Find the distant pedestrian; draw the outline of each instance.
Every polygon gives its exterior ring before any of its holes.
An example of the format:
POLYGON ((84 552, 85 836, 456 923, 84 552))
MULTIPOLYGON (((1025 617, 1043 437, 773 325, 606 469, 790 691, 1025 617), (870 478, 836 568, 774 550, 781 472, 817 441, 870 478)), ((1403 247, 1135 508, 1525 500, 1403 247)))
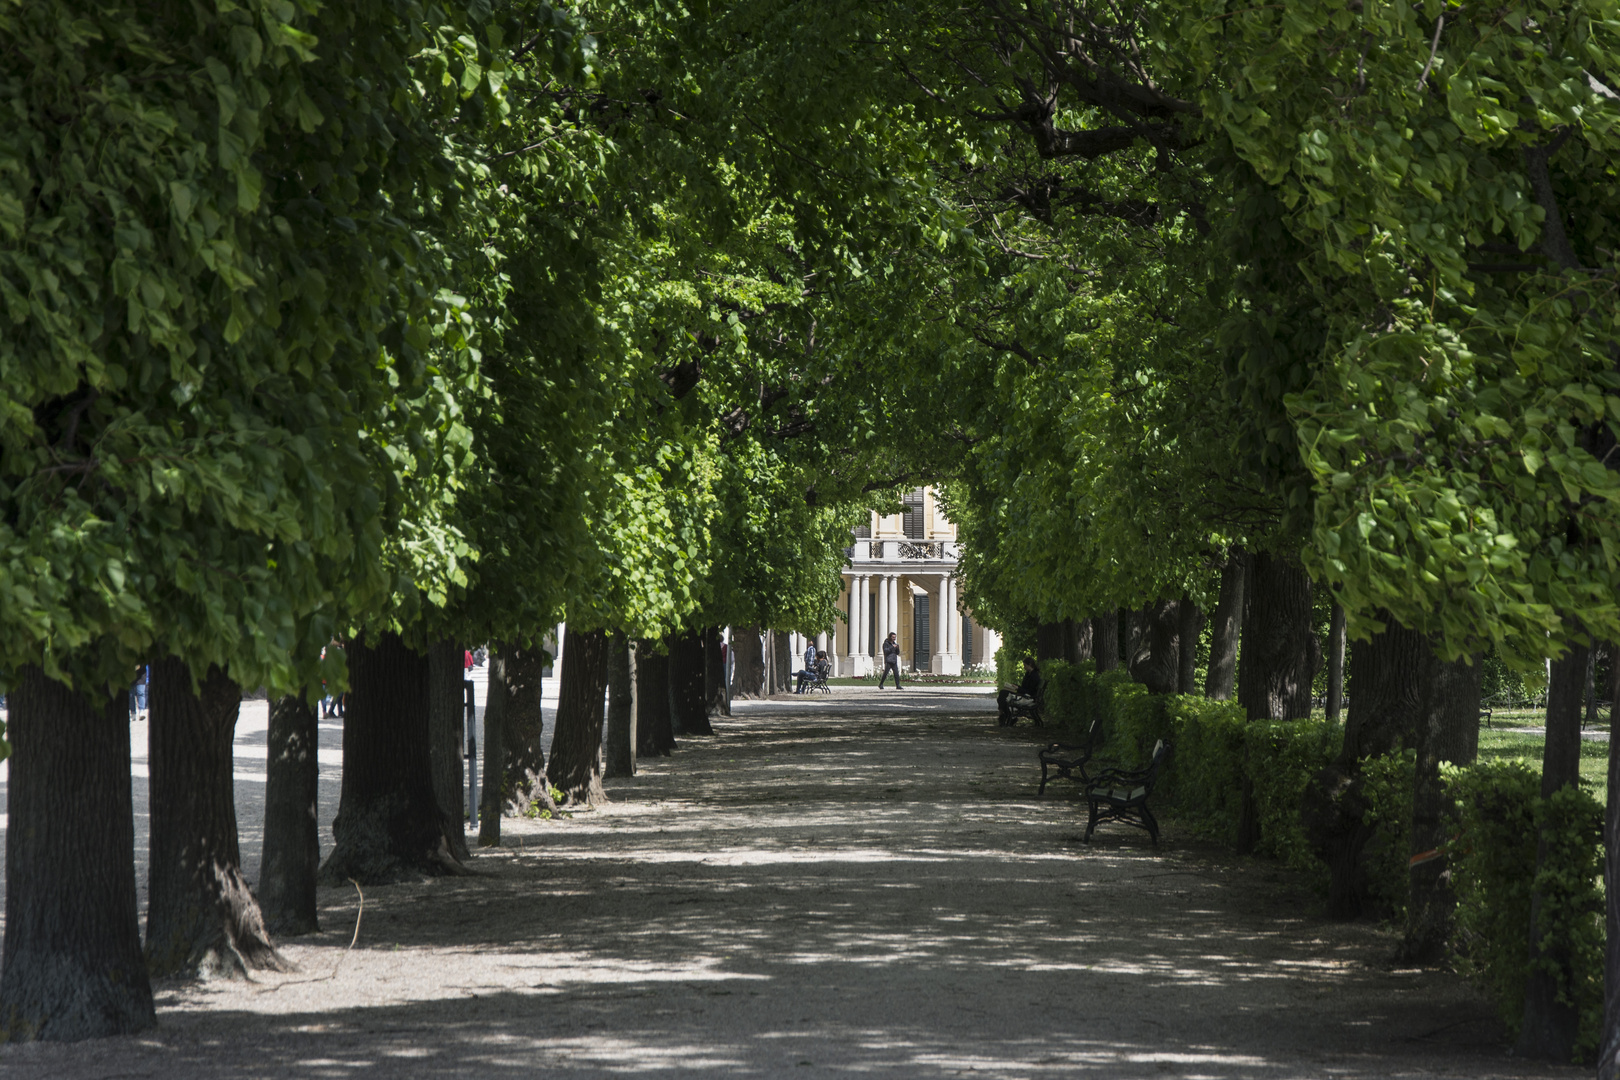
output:
POLYGON ((473 654, 471 650, 464 650, 464 672, 470 672, 475 665, 473 654))
POLYGON ((895 633, 890 632, 882 645, 882 649, 884 660, 884 667, 880 679, 879 687, 883 688, 890 672, 893 671, 896 690, 903 689, 900 680, 900 674, 898 662, 900 652, 895 633))
POLYGON ((146 718, 148 711, 148 691, 149 669, 143 664, 138 670, 137 676, 131 692, 130 711, 132 720, 141 720, 146 718))
MULTIPOLYGON (((336 695, 331 692, 323 679, 323 695, 320 715, 322 719, 339 718, 343 716, 343 695, 336 695)), ((325 660, 329 654, 342 649, 341 643, 334 639, 322 650, 322 659, 325 660)))

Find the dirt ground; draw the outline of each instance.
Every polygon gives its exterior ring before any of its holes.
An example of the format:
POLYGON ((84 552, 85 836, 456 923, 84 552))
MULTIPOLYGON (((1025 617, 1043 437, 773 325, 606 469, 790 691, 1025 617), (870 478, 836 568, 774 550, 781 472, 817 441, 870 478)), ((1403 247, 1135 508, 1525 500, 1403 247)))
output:
POLYGON ((1169 829, 1157 851, 1141 833, 1116 828, 1083 845, 1083 809, 1064 794, 1035 798, 1034 735, 997 729, 986 696, 918 688, 899 693, 840 686, 832 697, 741 705, 713 738, 683 740, 675 757, 647 762, 634 780, 609 782, 610 806, 561 821, 506 821, 506 845, 476 859, 483 876, 365 889, 357 944, 349 951, 360 900, 354 887, 322 891, 323 933, 285 944, 301 971, 251 982, 159 985, 160 1027, 142 1036, 78 1044, 0 1047, 0 1075, 10 1080, 104 1078, 595 1077, 632 1075, 982 1077, 1510 1077, 1586 1075, 1510 1059, 1489 1003, 1452 974, 1391 967, 1392 939, 1372 926, 1327 923, 1294 877, 1265 861, 1241 860, 1169 829))

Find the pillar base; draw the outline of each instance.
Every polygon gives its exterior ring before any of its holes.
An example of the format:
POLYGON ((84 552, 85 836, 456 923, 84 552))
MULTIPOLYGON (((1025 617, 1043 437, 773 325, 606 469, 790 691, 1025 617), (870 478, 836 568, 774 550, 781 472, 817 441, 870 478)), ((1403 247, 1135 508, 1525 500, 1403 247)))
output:
POLYGON ((847 655, 841 658, 842 664, 846 677, 854 677, 859 678, 872 676, 875 670, 872 657, 859 655, 853 656, 847 655))
POLYGON ((931 671, 936 674, 951 676, 959 676, 962 672, 961 655, 952 653, 935 653, 931 660, 931 671))

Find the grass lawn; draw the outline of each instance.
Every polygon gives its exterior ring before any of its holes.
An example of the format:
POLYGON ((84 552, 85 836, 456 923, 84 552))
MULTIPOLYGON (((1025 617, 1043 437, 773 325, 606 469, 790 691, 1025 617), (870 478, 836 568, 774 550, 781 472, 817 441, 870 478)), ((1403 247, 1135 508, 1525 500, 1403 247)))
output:
MULTIPOLYGON (((902 675, 905 682, 915 682, 921 685, 960 685, 983 686, 995 685, 995 680, 991 678, 980 679, 943 676, 931 676, 917 677, 910 673, 902 675)), ((828 684, 834 686, 877 686, 877 676, 863 678, 853 677, 832 677, 827 680, 828 684)), ((892 677, 887 684, 892 686, 893 681, 892 677)))
MULTIPOLYGON (((1480 730, 1479 757, 1481 761, 1521 760, 1539 772, 1544 752, 1544 736, 1542 732, 1508 731, 1499 726, 1480 730)), ((1589 787, 1600 802, 1606 801, 1606 782, 1608 742, 1582 739, 1581 747, 1580 772, 1583 785, 1589 787)), ((1515 726, 1527 726, 1523 720, 1514 719, 1515 726)), ((1499 715, 1493 718, 1493 725, 1499 722, 1499 715)))

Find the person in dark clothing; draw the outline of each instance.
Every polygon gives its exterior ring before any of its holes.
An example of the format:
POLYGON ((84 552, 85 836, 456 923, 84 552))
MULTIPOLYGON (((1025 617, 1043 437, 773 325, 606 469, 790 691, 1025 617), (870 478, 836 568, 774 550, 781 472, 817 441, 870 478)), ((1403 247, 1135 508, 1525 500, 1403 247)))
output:
POLYGON ((894 632, 890 632, 882 645, 884 661, 884 666, 879 685, 882 689, 890 672, 893 672, 896 689, 903 689, 900 680, 898 661, 900 650, 894 632))
POLYGON ((804 694, 808 684, 814 681, 816 675, 815 671, 818 653, 815 645, 812 641, 807 647, 804 654, 805 668, 796 673, 797 683, 796 694, 804 694))
POLYGON ((1023 658, 1024 675, 1018 687, 1002 686, 998 694, 997 701, 1001 726, 1009 726, 1011 722, 1008 711, 1008 703, 1014 696, 1033 700, 1040 686, 1041 679, 1038 666, 1033 658, 1027 656, 1023 658))

